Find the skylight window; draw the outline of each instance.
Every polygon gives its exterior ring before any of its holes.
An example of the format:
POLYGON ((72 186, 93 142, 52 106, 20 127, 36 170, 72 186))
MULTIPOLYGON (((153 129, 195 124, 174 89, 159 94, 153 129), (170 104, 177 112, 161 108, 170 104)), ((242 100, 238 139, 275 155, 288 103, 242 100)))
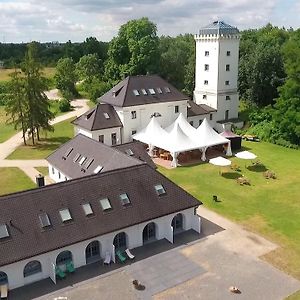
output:
POLYGON ((140 90, 142 91, 143 95, 147 95, 147 91, 144 89, 140 90))
POLYGON ((106 119, 110 119, 110 115, 109 117, 108 113, 104 112, 103 114, 106 119))
POLYGON ((60 216, 62 220, 62 222, 66 222, 72 220, 72 218, 70 212, 68 208, 60 210, 59 209, 60 216))
POLYGON ((171 92, 169 87, 166 87, 164 88, 167 93, 170 93, 171 92))
POLYGON ((138 90, 134 89, 136 90, 133 90, 133 92, 135 96, 139 96, 140 95, 138 90))
POLYGON ((131 149, 127 149, 126 148, 125 153, 130 156, 134 155, 133 151, 131 149))
POLYGON ((151 95, 154 95, 155 94, 155 90, 152 88, 150 88, 149 91, 151 95))
POLYGON ((6 224, 1 224, 0 227, 0 239, 9 237, 9 234, 8 229, 6 224))
POLYGON ((96 174, 98 174, 103 168, 103 166, 99 165, 95 168, 95 169, 93 173, 96 174))
POLYGON ((43 228, 50 226, 51 224, 49 217, 47 213, 43 213, 39 215, 39 218, 42 229, 43 228))
POLYGON ((87 159, 89 160, 87 161, 85 166, 87 170, 89 167, 90 167, 94 160, 93 158, 89 158, 91 159, 87 159))
POLYGON ((161 88, 158 87, 157 90, 159 94, 162 94, 163 93, 161 88))
POLYGON ((63 157, 65 158, 69 157, 69 156, 73 150, 73 149, 71 146, 65 153, 63 157))
POLYGON ((86 161, 87 157, 85 157, 83 156, 79 161, 80 166, 81 165, 86 161))
POLYGON ((164 188, 161 184, 157 184, 156 186, 155 184, 155 189, 157 193, 159 196, 162 195, 166 194, 166 192, 164 188))
POLYGON ((90 203, 84 203, 86 204, 82 204, 82 207, 86 216, 92 215, 93 213, 92 207, 91 207, 90 203))
POLYGON ((124 206, 130 205, 131 203, 129 199, 127 194, 125 193, 120 195, 121 204, 124 206))
POLYGON ((74 163, 78 161, 78 160, 81 156, 81 154, 77 153, 73 160, 74 163))
POLYGON ((108 198, 105 198, 100 200, 100 204, 102 208, 103 211, 106 211, 112 209, 111 203, 110 202, 108 198))

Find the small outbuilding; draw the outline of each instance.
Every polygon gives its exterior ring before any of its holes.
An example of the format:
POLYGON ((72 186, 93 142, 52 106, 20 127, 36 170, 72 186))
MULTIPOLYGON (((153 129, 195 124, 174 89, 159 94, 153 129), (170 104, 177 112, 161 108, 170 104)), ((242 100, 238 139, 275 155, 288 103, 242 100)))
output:
POLYGON ((231 148, 233 151, 236 150, 240 150, 241 148, 242 137, 238 135, 237 135, 229 130, 226 130, 219 134, 222 136, 231 141, 231 148))

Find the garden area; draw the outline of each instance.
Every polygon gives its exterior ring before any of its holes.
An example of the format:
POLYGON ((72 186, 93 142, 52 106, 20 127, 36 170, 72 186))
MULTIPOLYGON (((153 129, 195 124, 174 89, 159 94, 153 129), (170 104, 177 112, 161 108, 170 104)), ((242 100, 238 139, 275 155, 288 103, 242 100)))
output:
POLYGON ((37 187, 36 186, 32 181, 23 171, 18 168, 11 167, 9 168, 0 168, 0 195, 3 195, 11 193, 25 190, 33 188, 37 187))
POLYGON ((256 232, 280 245, 281 247, 262 258, 300 280, 300 204, 299 200, 300 190, 299 180, 300 176, 300 151, 262 142, 258 143, 243 141, 244 150, 248 150, 256 154, 261 163, 255 166, 249 161, 242 160, 235 157, 231 158, 233 164, 239 166, 238 170, 226 169, 220 174, 218 167, 205 163, 168 170, 161 167, 158 170, 203 202, 206 207, 239 223, 249 230, 256 232), (239 185, 236 179, 242 175, 249 180, 250 185, 239 185), (263 175, 268 168, 276 175, 276 179, 267 178, 263 175), (218 201, 213 201, 214 194, 218 197, 218 201))
POLYGON ((28 141, 29 145, 25 146, 23 145, 17 148, 12 154, 7 157, 7 159, 19 159, 23 160, 30 159, 44 159, 54 151, 61 145, 66 142, 74 136, 74 129, 72 123, 73 117, 62 122, 58 123, 54 125, 54 132, 41 132, 41 140, 34 145, 30 145, 30 140, 28 141))

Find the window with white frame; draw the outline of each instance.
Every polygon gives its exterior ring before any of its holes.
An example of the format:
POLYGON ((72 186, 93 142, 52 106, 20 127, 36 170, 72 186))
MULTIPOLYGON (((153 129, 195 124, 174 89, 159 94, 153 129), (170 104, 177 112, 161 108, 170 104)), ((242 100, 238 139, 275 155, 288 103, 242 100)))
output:
POLYGON ((208 85, 208 80, 204 80, 204 85, 208 85))
POLYGON ((209 66, 210 65, 206 64, 204 66, 204 71, 209 71, 209 66))
POLYGON ((207 56, 209 56, 209 51, 205 51, 204 55, 207 56))
POLYGON ((206 98, 207 100, 207 95, 205 93, 203 96, 204 101, 206 98))
POLYGON ((177 104, 175 107, 175 113, 179 113, 179 106, 177 104))
POLYGON ((225 81, 225 85, 228 86, 230 85, 230 83, 227 79, 227 81, 225 81))
POLYGON ((136 119, 137 118, 137 114, 136 111, 131 111, 131 117, 132 119, 136 119))
POLYGON ((112 209, 112 208, 111 204, 108 198, 103 198, 105 199, 101 199, 100 202, 101 207, 103 211, 108 211, 112 209))
POLYGON ((226 71, 230 71, 230 65, 228 64, 226 64, 225 69, 226 71))
POLYGON ((162 195, 166 194, 166 192, 163 186, 161 185, 163 184, 158 184, 154 186, 156 187, 155 188, 157 195, 161 196, 162 195))
POLYGON ((226 100, 231 100, 230 96, 228 95, 226 95, 226 100))
POLYGON ((231 54, 231 51, 227 51, 226 54, 228 56, 232 55, 231 54))

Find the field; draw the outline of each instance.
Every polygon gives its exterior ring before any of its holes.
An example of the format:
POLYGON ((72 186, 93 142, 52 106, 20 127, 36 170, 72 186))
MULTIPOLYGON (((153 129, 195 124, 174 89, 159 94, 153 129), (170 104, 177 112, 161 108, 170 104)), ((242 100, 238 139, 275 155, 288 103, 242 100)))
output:
POLYGON ((20 159, 24 160, 29 159, 44 159, 55 150, 62 144, 66 142, 74 136, 74 131, 72 123, 71 125, 72 118, 59 123, 54 125, 54 132, 47 132, 46 135, 43 133, 41 133, 41 140, 36 145, 32 146, 21 146, 16 149, 12 154, 7 157, 7 159, 20 159))
POLYGON ((7 126, 6 121, 8 118, 6 115, 5 111, 3 106, 0 106, 0 143, 1 143, 8 139, 16 133, 17 131, 15 130, 13 125, 8 125, 7 126))
POLYGON ((17 168, 0 168, 0 195, 16 192, 28 189, 33 188, 36 186, 24 172, 17 168))
POLYGON ((265 179, 262 174, 265 167, 256 168, 251 166, 251 162, 232 158, 233 162, 237 163, 241 169, 240 173, 230 170, 222 175, 219 174, 219 168, 206 163, 198 165, 168 170, 160 167, 159 171, 188 191, 203 202, 205 206, 241 224, 251 231, 257 232, 265 237, 278 243, 281 247, 275 251, 270 253, 263 258, 279 268, 299 279, 300 279, 300 205, 299 199, 300 191, 300 151, 289 149, 267 143, 243 142, 244 147, 255 153, 266 168, 276 172, 277 179, 265 179), (236 177, 242 174, 250 180, 251 186, 240 186, 236 181, 236 177), (220 202, 212 201, 212 195, 217 195, 220 202))
MULTIPOLYGON (((13 70, 15 69, 0 69, 0 81, 5 81, 10 80, 10 78, 9 74, 10 74, 15 71, 13 70)), ((55 72, 55 68, 44 68, 43 70, 44 76, 48 78, 53 77, 53 76, 55 72)))

